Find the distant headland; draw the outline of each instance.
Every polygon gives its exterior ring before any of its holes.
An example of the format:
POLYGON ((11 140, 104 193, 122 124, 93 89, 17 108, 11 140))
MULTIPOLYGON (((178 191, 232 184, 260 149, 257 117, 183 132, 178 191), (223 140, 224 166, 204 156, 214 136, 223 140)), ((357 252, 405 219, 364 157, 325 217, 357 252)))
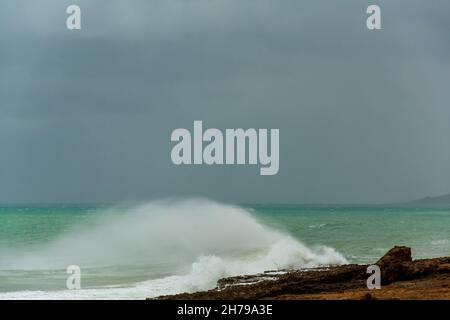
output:
POLYGON ((406 204, 421 205, 450 205, 450 194, 446 194, 444 195, 436 196, 417 199, 409 202, 406 204))

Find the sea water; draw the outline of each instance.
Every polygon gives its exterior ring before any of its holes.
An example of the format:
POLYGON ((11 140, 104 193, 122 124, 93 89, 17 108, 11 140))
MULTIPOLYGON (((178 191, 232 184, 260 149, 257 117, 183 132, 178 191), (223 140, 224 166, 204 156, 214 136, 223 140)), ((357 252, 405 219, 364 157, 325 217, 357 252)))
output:
POLYGON ((49 207, 27 206, 12 206, 0 208, 0 299, 143 299, 160 295, 203 290, 214 288, 218 279, 234 275, 259 273, 268 270, 315 267, 348 263, 373 263, 394 245, 410 245, 415 259, 450 255, 450 208, 422 208, 394 206, 282 206, 255 205, 234 206, 196 199, 192 200, 171 200, 157 201, 137 206, 57 206, 49 207), (66 290, 66 267, 77 264, 81 269, 81 290, 66 290))

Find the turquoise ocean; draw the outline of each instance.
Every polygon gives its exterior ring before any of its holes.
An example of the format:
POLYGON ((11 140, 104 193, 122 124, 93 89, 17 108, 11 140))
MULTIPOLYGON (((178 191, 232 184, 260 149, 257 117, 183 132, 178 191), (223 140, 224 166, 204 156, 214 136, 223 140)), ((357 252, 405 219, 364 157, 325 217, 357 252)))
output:
POLYGON ((251 205, 239 206, 227 205, 207 200, 192 199, 156 201, 141 205, 117 206, 14 206, 0 207, 0 299, 143 299, 160 295, 212 289, 219 278, 242 274, 252 274, 270 270, 314 267, 349 263, 372 264, 394 245, 405 245, 411 247, 415 259, 450 256, 450 208, 440 207, 384 206, 303 206, 251 205), (81 290, 67 290, 67 266, 77 265, 81 272, 81 290))

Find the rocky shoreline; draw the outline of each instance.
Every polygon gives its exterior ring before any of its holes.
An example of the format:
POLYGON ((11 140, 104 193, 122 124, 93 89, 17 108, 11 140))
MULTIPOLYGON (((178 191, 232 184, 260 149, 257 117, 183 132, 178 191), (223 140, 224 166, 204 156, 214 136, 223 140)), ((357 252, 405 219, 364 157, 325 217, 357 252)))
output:
POLYGON ((276 271, 269 271, 262 274, 226 278, 219 280, 216 288, 208 291, 192 293, 185 293, 169 296, 162 296, 157 299, 186 300, 228 300, 261 299, 304 300, 335 300, 348 299, 352 300, 371 299, 431 299, 450 300, 450 257, 416 260, 411 259, 411 249, 406 247, 394 247, 385 254, 376 264, 381 268, 381 289, 368 290, 366 284, 367 278, 371 275, 367 273, 367 265, 353 265, 333 266, 326 268, 276 271))

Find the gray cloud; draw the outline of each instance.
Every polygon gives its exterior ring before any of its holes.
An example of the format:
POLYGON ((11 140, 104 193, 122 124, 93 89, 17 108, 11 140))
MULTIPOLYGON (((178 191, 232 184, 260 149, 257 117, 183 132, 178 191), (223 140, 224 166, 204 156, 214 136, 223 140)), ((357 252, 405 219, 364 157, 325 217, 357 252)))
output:
POLYGON ((0 13, 0 164, 0 202, 113 202, 181 195, 200 195, 235 202, 390 202, 449 192, 450 134, 449 118, 450 44, 447 37, 450 9, 449 1, 376 1, 382 6, 383 30, 371 33, 365 29, 365 9, 370 2, 346 0, 331 4, 327 1, 163 0, 155 1, 78 1, 83 13, 83 30, 77 33, 65 30, 65 9, 72 1, 18 1, 6 0, 0 13), (280 173, 273 177, 260 177, 256 167, 174 167, 170 160, 170 133, 175 128, 191 126, 199 118, 207 127, 230 128, 239 127, 280 128, 281 140, 280 173))

